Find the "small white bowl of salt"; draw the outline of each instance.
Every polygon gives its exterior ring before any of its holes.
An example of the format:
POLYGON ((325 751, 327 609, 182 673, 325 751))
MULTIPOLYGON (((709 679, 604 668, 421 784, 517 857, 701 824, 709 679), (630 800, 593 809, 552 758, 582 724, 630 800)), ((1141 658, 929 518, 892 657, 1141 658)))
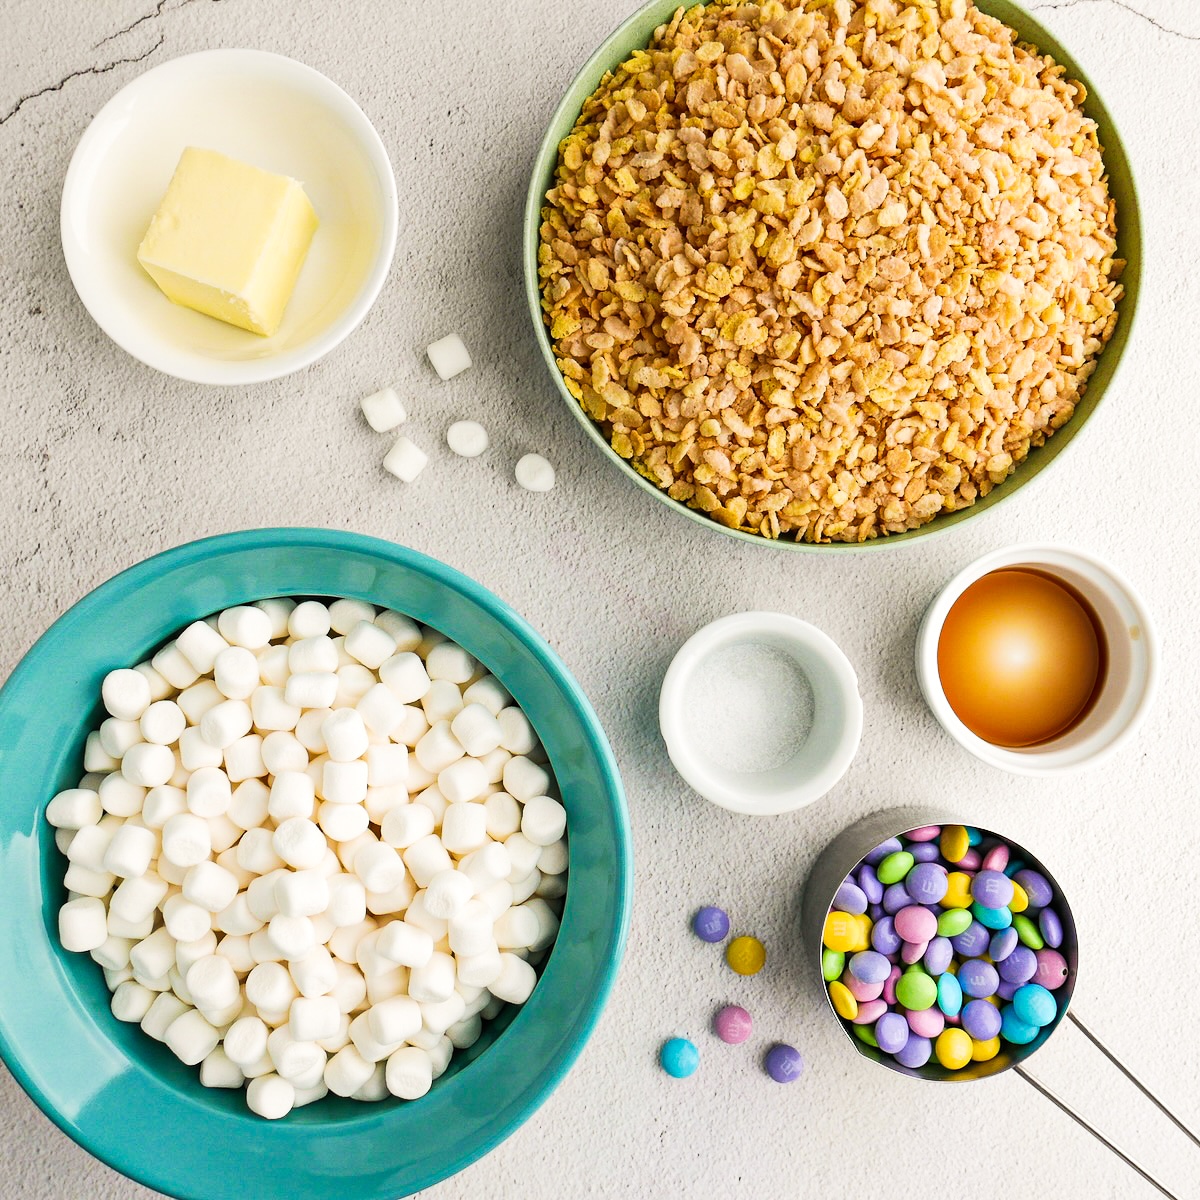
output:
POLYGON ((774 815, 802 808, 826 794, 842 778, 857 751, 862 729, 862 704, 853 667, 839 647, 824 632, 798 618, 779 613, 755 611, 725 616, 699 629, 677 652, 664 678, 659 699, 659 724, 671 761, 684 780, 701 796, 729 810, 750 815, 774 815))

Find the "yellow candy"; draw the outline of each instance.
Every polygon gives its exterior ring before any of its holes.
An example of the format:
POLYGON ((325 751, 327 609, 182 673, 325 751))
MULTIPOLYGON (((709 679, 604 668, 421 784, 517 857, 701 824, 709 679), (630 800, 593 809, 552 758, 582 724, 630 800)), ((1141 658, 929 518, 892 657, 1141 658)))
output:
POLYGON ((1008 907, 1013 914, 1024 912, 1028 907, 1029 902, 1027 894, 1021 886, 1014 881, 1013 884, 1013 896, 1008 907))
POLYGON ((974 1062, 985 1062, 991 1060, 997 1055, 1000 1049, 1000 1037, 996 1037, 986 1040, 972 1040, 972 1050, 971 1057, 974 1062))
POLYGON ((830 997, 836 1012, 845 1020, 852 1021, 858 1014, 858 1004, 856 999, 846 986, 839 981, 833 981, 829 986, 830 997))
POLYGON ((765 964, 766 952, 762 943, 756 938, 749 936, 739 936, 729 943, 726 952, 726 958, 729 966, 738 974, 747 976, 756 974, 765 964))
POLYGON ((971 888, 971 877, 964 872, 954 871, 947 875, 948 889, 941 902, 944 908, 969 908, 972 902, 971 888))
POLYGON ((940 849, 943 857, 949 862, 957 863, 965 856, 970 846, 969 838, 965 827, 958 825, 945 825, 942 830, 939 841, 940 849))
POLYGON ((972 1040, 966 1032, 959 1028, 946 1028, 937 1038, 934 1047, 934 1053, 939 1063, 944 1067, 951 1070, 958 1070, 971 1061, 973 1048, 972 1040))
MULTIPOLYGON (((868 948, 871 925, 869 919, 864 915, 858 916, 837 911, 831 911, 827 916, 824 927, 823 942, 827 948, 845 953, 855 953, 868 948)), ((730 952, 734 948, 731 943, 730 952)))

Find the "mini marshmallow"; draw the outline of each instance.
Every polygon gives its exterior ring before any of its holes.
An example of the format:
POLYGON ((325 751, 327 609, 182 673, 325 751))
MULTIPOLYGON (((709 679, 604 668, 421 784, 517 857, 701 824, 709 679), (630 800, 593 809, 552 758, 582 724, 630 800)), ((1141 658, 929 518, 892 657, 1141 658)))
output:
POLYGON ((46 818, 51 825, 61 830, 76 831, 85 826, 94 826, 102 819, 103 811, 98 792, 92 788, 78 787, 62 791, 55 795, 47 805, 46 818))
POLYGON ((487 988, 500 974, 503 968, 500 951, 496 950, 487 950, 477 955, 459 957, 457 961, 457 979, 462 984, 487 988))
POLYGON ((240 1066, 250 1065, 260 1059, 266 1052, 269 1030, 265 1023, 256 1016, 246 1016, 235 1021, 226 1032, 223 1042, 224 1048, 231 1061, 240 1066))
MULTIPOLYGON (((409 705, 399 723, 392 731, 390 736, 395 742, 404 744, 412 750, 430 728, 430 724, 422 709, 416 705, 409 705)), ((425 776, 425 782, 431 782, 434 776, 418 763, 410 760, 410 790, 422 786, 421 776, 425 776)))
POLYGON ((327 802, 346 805, 361 805, 366 797, 368 785, 368 767, 366 762, 359 760, 344 762, 328 760, 323 764, 321 795, 327 802))
POLYGON ((375 606, 368 602, 351 598, 340 598, 329 605, 329 612, 331 627, 336 634, 345 635, 358 623, 364 621, 373 621, 378 613, 375 606))
POLYGON ((236 896, 232 903, 213 917, 213 927, 232 937, 246 937, 259 931, 264 923, 249 909, 248 893, 243 892, 236 896))
POLYGON ((325 741, 328 755, 334 762, 345 763, 361 758, 367 751, 369 740, 363 718, 355 708, 333 710, 324 720, 321 731, 325 741))
POLYGON ((220 1040, 220 1034, 199 1011, 193 1009, 180 1015, 165 1031, 163 1039, 167 1046, 185 1065, 195 1066, 216 1048, 220 1040))
POLYGON ((112 816, 125 818, 134 816, 142 810, 147 789, 126 779, 122 774, 114 773, 105 777, 98 786, 97 791, 104 811, 112 816))
MULTIPOLYGON (((484 806, 476 803, 454 802, 449 805, 443 815, 441 837, 445 847, 451 854, 462 855, 481 848, 487 840, 487 815, 484 806)), ((440 776, 438 785, 444 793, 449 795, 440 776)), ((454 764, 448 771, 462 764, 454 764)))
POLYGON ((276 876, 274 887, 276 906, 280 914, 287 916, 314 916, 326 910, 329 902, 329 888, 326 878, 317 871, 285 871, 276 876))
POLYGON ((337 928, 341 928, 358 924, 364 919, 366 910, 366 891, 361 882, 355 876, 347 874, 334 875, 328 882, 329 904, 326 912, 337 928))
POLYGON ((309 600, 299 603, 289 616, 287 631, 292 638, 301 639, 327 635, 331 628, 329 608, 321 601, 309 600))
POLYGON ((307 751, 292 732, 284 731, 272 731, 264 737, 262 745, 262 755, 264 764, 271 775, 277 776, 286 771, 302 772, 307 768, 309 760, 307 751))
POLYGON ((517 483, 526 490, 538 493, 548 492, 554 487, 556 479, 554 468, 547 459, 537 453, 527 453, 518 460, 514 472, 517 483))
POLYGON ((459 912, 474 895, 474 886, 470 878, 463 873, 452 869, 437 872, 428 883, 425 893, 425 909, 430 915, 447 921, 459 912))
POLYGON ((270 638, 275 639, 282 638, 287 635, 290 616, 297 606, 296 602, 289 597, 273 597, 254 602, 253 606, 262 610, 268 617, 271 623, 270 638))
POLYGON ((250 778, 261 778, 269 774, 262 757, 263 736, 252 732, 238 739, 224 750, 224 765, 226 773, 231 783, 238 784, 250 778))
POLYGON ((131 747, 140 743, 142 739, 139 722, 122 720, 114 717, 109 717, 102 723, 98 732, 101 746, 113 759, 120 761, 131 747))
POLYGON ((535 868, 542 848, 531 841, 525 834, 518 832, 507 837, 503 844, 509 855, 511 863, 508 881, 514 883, 527 877, 535 868))
POLYGON ((98 823, 78 831, 66 853, 70 863, 95 872, 103 872, 105 857, 117 830, 98 823))
POLYGON ((181 975, 185 976, 192 966, 203 958, 207 957, 216 953, 217 941, 215 933, 210 932, 191 942, 177 942, 175 946, 175 965, 181 975))
POLYGON ((273 842, 274 831, 263 827, 257 827, 244 832, 237 846, 236 851, 238 864, 246 870, 256 875, 267 875, 283 866, 283 861, 275 851, 273 842))
POLYGON ((531 752, 538 743, 529 720, 520 709, 514 706, 502 710, 497 716, 502 732, 502 738, 500 745, 514 755, 525 755, 531 752))
POLYGON ((367 911, 375 915, 389 915, 404 912, 410 904, 416 893, 416 886, 410 875, 406 874, 402 881, 387 891, 367 891, 366 896, 367 911))
POLYGON ((116 770, 119 766, 119 760, 115 759, 105 751, 101 744, 98 730, 88 734, 85 740, 84 761, 85 770, 89 772, 105 772, 116 770))
POLYGON ((441 380, 446 381, 452 378, 471 367, 472 363, 469 353, 462 340, 458 335, 452 333, 428 345, 426 351, 430 363, 441 380))
POLYGON ((425 893, 422 889, 413 898, 404 915, 404 921, 428 932, 433 938, 435 942, 435 951, 439 942, 448 935, 448 922, 444 919, 435 917, 426 910, 425 903, 425 893))
POLYGON ((253 651, 239 646, 225 648, 216 657, 214 668, 214 682, 219 691, 228 699, 245 701, 249 699, 260 683, 259 661, 253 651))
POLYGON ((263 825, 267 818, 269 806, 269 790, 263 781, 257 778, 251 778, 242 782, 233 790, 226 816, 234 825, 243 830, 256 829, 263 825))
POLYGON ((87 895, 67 902, 59 909, 58 920, 59 939, 65 950, 77 952, 89 952, 97 949, 105 943, 109 936, 105 908, 102 900, 87 895))
MULTIPOLYGON (((296 728, 305 705, 293 700, 288 692, 296 679, 312 680, 312 676, 292 676, 287 681, 285 688, 265 685, 257 688, 251 696, 250 705, 254 727, 261 731, 292 730, 296 728)), ((302 691, 309 685, 300 685, 302 691)), ((336 689, 336 677, 332 686, 336 689)))
POLYGON ((289 1011, 288 1023, 293 1037, 300 1042, 317 1042, 336 1035, 342 1018, 336 1002, 330 995, 308 998, 302 996, 293 1001, 289 1011))
POLYGON ((348 1045, 330 1058, 325 1068, 324 1077, 325 1082, 331 1092, 342 1097, 350 1097, 370 1079, 374 1073, 374 1064, 362 1057, 353 1045, 348 1045))
POLYGON ((198 726, 207 712, 225 699, 211 679, 203 679, 181 692, 175 700, 184 713, 187 720, 192 726, 198 726))
POLYGON ((104 855, 103 870, 122 879, 143 876, 158 853, 159 841, 157 834, 152 830, 126 823, 116 830, 104 855))
POLYGON ((375 673, 357 662, 342 664, 337 670, 338 688, 333 704, 334 709, 353 709, 359 702, 377 683, 375 673))
POLYGON ((452 868, 453 864, 447 851, 440 839, 433 833, 414 842, 404 850, 403 861, 418 887, 425 888, 438 873, 452 868))
POLYGON ((406 704, 412 704, 421 700, 429 690, 431 681, 424 664, 418 655, 409 651, 395 654, 380 665, 378 670, 381 681, 401 701, 406 704))
POLYGON ((376 842, 360 847, 353 857, 353 870, 368 892, 386 892, 397 886, 404 880, 407 858, 403 860, 391 846, 383 843, 376 842))
POLYGON ((369 1031, 378 1043, 386 1045, 404 1042, 419 1030, 422 1024, 421 1008, 416 1001, 404 996, 398 996, 374 1005, 367 1013, 369 1031))
POLYGON ((497 941, 493 934, 493 918, 485 903, 476 899, 471 899, 458 910, 448 921, 448 935, 450 947, 454 954, 461 958, 480 954, 496 948, 497 941))
POLYGON ((215 817, 207 818, 214 855, 218 856, 236 844, 243 832, 240 827, 230 820, 227 814, 221 814, 215 817))
POLYGON ((385 1076, 388 1092, 399 1098, 409 1100, 418 1099, 429 1092, 433 1079, 432 1061, 429 1053, 414 1046, 405 1046, 388 1056, 385 1076))
POLYGON ((469 802, 482 797, 488 788, 487 773, 484 767, 475 758, 463 757, 439 772, 437 779, 438 789, 450 804, 469 802))
POLYGON ((480 703, 466 705, 451 721, 451 731, 469 755, 479 758, 500 746, 503 734, 498 719, 480 703))
POLYGON ((303 709, 328 709, 333 705, 338 689, 338 678, 336 672, 304 672, 290 676, 284 690, 284 699, 287 704, 303 709))
POLYGON ((288 665, 288 647, 284 645, 273 645, 264 648, 256 653, 257 668, 261 684, 282 689, 286 684, 290 672, 288 665))
POLYGON ((197 1007, 208 1009, 225 1009, 240 999, 240 984, 232 965, 227 958, 214 953, 198 959, 186 972, 187 987, 197 1007))
POLYGON ((155 931, 132 947, 130 953, 130 964, 136 976, 153 979, 165 976, 176 960, 176 943, 164 926, 155 931))
POLYGON ((364 807, 358 803, 341 803, 328 799, 320 805, 317 814, 317 821, 321 829, 330 840, 337 842, 348 841, 365 832, 369 826, 369 817, 364 807))
POLYGON ((448 1036, 443 1035, 435 1046, 427 1050, 431 1060, 432 1077, 435 1081, 444 1073, 448 1067, 455 1048, 448 1036))
POLYGON ((412 969, 409 984, 409 996, 420 1003, 437 1002, 448 999, 453 992, 456 978, 455 961, 449 954, 435 950, 427 964, 412 969))
POLYGON ((304 770, 287 770, 276 774, 270 789, 267 811, 271 818, 278 823, 294 817, 309 818, 314 813, 315 797, 313 781, 304 770))
POLYGON ((108 873, 93 871, 72 863, 64 874, 64 883, 70 893, 76 894, 70 898, 91 897, 105 899, 113 887, 116 877, 108 873))
POLYGON ((461 692, 457 684, 445 679, 433 679, 425 695, 421 699, 420 704, 426 718, 432 725, 442 721, 450 721, 461 712, 464 707, 461 692))
POLYGON ((89 955, 105 970, 120 971, 129 966, 129 955, 134 943, 133 939, 115 937, 110 934, 102 945, 92 950, 89 955))
POLYGON ((217 656, 228 647, 229 643, 220 633, 205 621, 200 620, 192 623, 177 636, 175 644, 199 675, 207 675, 212 673, 217 656))
POLYGON ((482 1033, 482 1023, 479 1013, 464 1017, 447 1028, 446 1035, 454 1049, 463 1050, 470 1048, 478 1041, 482 1033))
POLYGON ((385 739, 391 734, 405 717, 407 707, 386 684, 378 683, 370 687, 357 702, 356 707, 359 716, 367 730, 385 739))
POLYGON ((511 953, 504 952, 500 954, 501 970, 495 979, 487 986, 494 996, 509 1003, 522 1004, 529 998, 538 980, 533 967, 519 957, 511 953))
POLYGON ((168 991, 164 991, 156 997, 140 1023, 142 1030, 150 1037, 160 1042, 164 1040, 167 1030, 174 1021, 190 1010, 190 1006, 168 991))
POLYGON ((439 1035, 444 1034, 446 1030, 464 1015, 466 1004, 462 996, 456 990, 445 1001, 420 1005, 423 1029, 439 1035))
MULTIPOLYGON (((384 817, 381 829, 383 840, 388 844, 400 850, 406 850, 420 840, 434 833, 435 823, 432 811, 425 805, 405 804, 389 811, 384 817)), ((436 859, 435 869, 440 869, 445 864, 439 855, 436 859)))
POLYGON ((200 939, 212 929, 212 913, 180 894, 168 897, 162 908, 165 926, 169 933, 178 942, 190 942, 200 939))
POLYGON ((235 741, 249 733, 255 722, 250 707, 244 700, 223 700, 206 712, 200 722, 201 733, 205 741, 224 750, 235 741))
POLYGON ((534 890, 534 895, 547 901, 555 900, 565 895, 566 889, 566 880, 563 874, 545 874, 539 870, 540 878, 534 890))
POLYGON ((178 704, 170 700, 159 700, 149 705, 139 720, 139 729, 144 742, 167 746, 172 745, 178 741, 185 730, 187 722, 185 714, 178 704))
POLYGON ((369 1025, 369 1011, 358 1014, 350 1021, 349 1032, 351 1042, 361 1057, 368 1062, 381 1062, 398 1048, 401 1043, 380 1043, 371 1032, 369 1025))
POLYGON ((145 1018, 157 994, 132 980, 128 980, 118 985, 113 992, 110 1009, 117 1020, 130 1023, 139 1023, 145 1018))
POLYGON ((504 792, 497 792, 487 797, 483 804, 487 822, 487 831, 490 838, 503 840, 520 829, 521 807, 513 797, 504 792))
POLYGON ((288 649, 288 667, 291 674, 318 673, 334 673, 339 665, 337 650, 332 640, 326 634, 299 640, 291 644, 288 649))
POLYGON ((174 688, 183 691, 196 682, 201 673, 194 668, 191 663, 178 647, 175 642, 171 642, 156 653, 150 661, 152 668, 174 688))
POLYGON ((522 879, 511 884, 512 904, 520 904, 532 896, 540 885, 541 879, 541 873, 535 869, 522 879))
POLYGON ((549 774, 540 766, 523 756, 516 756, 506 764, 503 777, 504 790, 523 803, 535 796, 544 796, 552 782, 549 774))
POLYGON ((501 784, 504 768, 512 756, 506 749, 499 747, 482 756, 479 760, 484 767, 488 777, 489 785, 501 784))
POLYGON ((392 921, 383 927, 376 942, 376 950, 379 955, 399 965, 411 968, 427 965, 433 953, 434 943, 432 936, 426 931, 404 921, 392 921))
POLYGON ((407 416, 405 407, 394 389, 390 387, 385 387, 364 397, 359 403, 364 416, 371 428, 377 432, 384 433, 390 431, 405 421, 407 416))
POLYGON ((188 780, 186 792, 188 809, 194 815, 201 818, 216 817, 226 812, 231 801, 232 791, 229 779, 222 769, 215 767, 204 767, 193 772, 188 780))
POLYGON ((248 1108, 257 1115, 270 1120, 280 1119, 286 1116, 295 1105, 296 1091, 292 1084, 272 1072, 252 1079, 247 1088, 246 1099, 248 1108))
POLYGON ((368 770, 368 786, 372 788, 401 787, 408 781, 408 750, 406 746, 390 743, 369 746, 366 753, 366 759, 368 770))
POLYGON ((521 833, 531 842, 540 847, 548 847, 562 838, 565 832, 567 819, 565 809, 559 802, 548 796, 541 795, 532 797, 525 802, 522 815, 521 833))
POLYGON ((198 727, 189 727, 181 734, 178 742, 180 759, 184 768, 190 772, 205 767, 221 767, 224 761, 222 750, 204 740, 202 733, 198 727))
POLYGON ((419 1032, 409 1039, 408 1044, 431 1054, 442 1039, 443 1035, 423 1027, 419 1032))
POLYGON ((540 925, 537 914, 524 905, 511 907, 494 922, 493 931, 496 944, 503 950, 530 948, 539 937, 540 925))
POLYGON ((168 698, 174 690, 169 682, 153 668, 150 662, 143 662, 136 665, 133 669, 147 680, 150 689, 151 703, 168 698))
POLYGON ((167 784, 175 773, 177 764, 174 752, 169 746, 140 742, 129 748, 122 760, 121 772, 124 778, 136 786, 147 789, 167 784))
POLYGON ((446 431, 446 439, 450 450, 461 457, 472 458, 477 457, 487 450, 489 441, 486 429, 477 422, 465 420, 452 423, 446 431))
POLYGON ((218 618, 218 629, 221 636, 230 645, 243 647, 250 650, 257 650, 267 645, 271 639, 272 631, 272 622, 270 617, 258 607, 242 605, 230 608, 221 612, 218 618))
POLYGON ((246 978, 245 985, 246 998, 261 1012, 286 1012, 299 993, 287 968, 279 961, 264 961, 254 967, 246 978))
POLYGON ((278 913, 269 920, 267 927, 268 942, 278 953, 283 960, 300 959, 315 947, 315 933, 311 920, 302 916, 286 916, 278 913))
POLYGON ((326 838, 314 823, 304 818, 289 818, 281 823, 274 832, 273 845, 276 852, 285 863, 297 869, 310 869, 318 866, 323 859, 328 845, 326 838))
MULTIPOLYGON (((288 967, 300 995, 306 998, 324 996, 333 991, 337 983, 337 974, 335 962, 325 945, 318 944, 304 955, 288 963, 288 967)), ((308 1040, 321 1040, 319 1037, 308 1040)))
POLYGON ((203 861, 189 869, 182 887, 182 893, 185 898, 210 913, 220 912, 232 902, 238 893, 238 882, 236 877, 215 862, 203 861))
POLYGON ((331 993, 337 1002, 340 1010, 344 1015, 351 1013, 360 1008, 366 996, 366 985, 365 980, 358 968, 335 958, 333 963, 336 974, 336 981, 331 993))
POLYGON ((522 908, 535 914, 539 927, 538 935, 529 948, 536 953, 549 948, 556 939, 560 924, 559 917, 544 899, 534 898, 526 901, 522 908))
POLYGON ((383 460, 383 466, 390 473, 404 482, 413 483, 428 463, 428 456, 406 436, 401 436, 396 441, 383 460))
POLYGON ((359 622, 346 633, 345 649, 356 661, 371 670, 378 670, 382 664, 396 653, 396 643, 387 631, 371 621, 364 620, 359 622))
POLYGON ((484 675, 465 689, 463 693, 464 702, 467 706, 479 704, 495 717, 513 702, 511 696, 493 675, 484 675))
POLYGON ((427 770, 436 773, 440 772, 464 755, 463 747, 453 735, 448 720, 439 720, 425 733, 415 747, 415 759, 427 770))
POLYGON ((151 703, 151 688, 148 679, 134 669, 118 669, 108 673, 102 682, 101 691, 102 701, 106 710, 112 717, 128 722, 137 722, 151 703))
POLYGON ((200 1081, 203 1087, 234 1090, 241 1088, 245 1081, 245 1077, 239 1067, 228 1058, 221 1046, 217 1046, 200 1063, 200 1081))
POLYGON ((152 916, 167 894, 168 885, 152 871, 141 876, 124 880, 116 889, 109 903, 109 918, 110 932, 117 934, 116 929, 111 928, 114 917, 130 922, 141 922, 152 916))
POLYGON ((397 645, 398 652, 407 652, 415 650, 422 640, 421 628, 410 618, 396 611, 386 609, 379 612, 374 619, 377 624, 392 636, 397 645))

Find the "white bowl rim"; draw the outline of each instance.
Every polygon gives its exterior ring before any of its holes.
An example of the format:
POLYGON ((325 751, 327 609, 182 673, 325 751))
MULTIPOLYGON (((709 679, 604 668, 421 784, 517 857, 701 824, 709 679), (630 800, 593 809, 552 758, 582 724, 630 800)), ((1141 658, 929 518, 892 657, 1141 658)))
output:
POLYGON ((730 811, 757 816, 777 815, 807 806, 828 793, 844 775, 856 753, 862 734, 863 710, 856 673, 843 651, 826 633, 803 619, 782 613, 754 610, 719 617, 692 634, 676 653, 664 677, 659 696, 659 727, 672 763, 685 782, 706 799, 730 811), (825 757, 818 771, 785 792, 756 793, 753 774, 740 775, 737 789, 726 786, 690 747, 683 719, 685 681, 697 662, 717 649, 733 643, 750 641, 765 634, 803 648, 829 668, 837 698, 847 716, 839 736, 827 743, 825 757))
POLYGON ((60 237, 68 272, 79 298, 96 324, 122 349, 142 363, 169 376, 193 383, 222 386, 253 384, 280 378, 305 368, 329 353, 358 327, 374 303, 388 275, 394 255, 399 222, 397 189, 390 157, 376 129, 356 101, 328 76, 300 61, 278 53, 250 48, 219 48, 180 55, 147 70, 120 89, 99 109, 75 147, 65 176, 60 205, 60 237), (102 134, 115 109, 158 79, 203 64, 213 67, 250 65, 290 72, 341 113, 358 134, 383 188, 382 248, 360 291, 342 314, 318 336, 296 348, 261 358, 238 360, 207 360, 198 355, 178 356, 121 336, 105 315, 106 286, 77 268, 82 249, 68 218, 81 187, 82 165, 92 145, 102 134))
POLYGON ((990 552, 967 565, 946 583, 924 613, 915 644, 916 669, 921 692, 938 723, 958 744, 985 763, 1017 775, 1032 777, 1054 777, 1089 769, 1105 761, 1132 738, 1147 714, 1157 690, 1160 665, 1159 643, 1153 622, 1143 601, 1126 577, 1104 558, 1073 547, 1051 543, 1022 543, 990 552), (937 648, 942 626, 952 605, 973 582, 994 570, 1019 563, 1048 568, 1081 566, 1089 569, 1103 581, 1104 590, 1112 597, 1119 597, 1136 615, 1141 634, 1137 642, 1145 663, 1145 679, 1140 698, 1125 724, 1087 757, 1053 758, 1043 755, 1035 757, 985 741, 968 729, 951 707, 942 688, 937 668, 937 648))

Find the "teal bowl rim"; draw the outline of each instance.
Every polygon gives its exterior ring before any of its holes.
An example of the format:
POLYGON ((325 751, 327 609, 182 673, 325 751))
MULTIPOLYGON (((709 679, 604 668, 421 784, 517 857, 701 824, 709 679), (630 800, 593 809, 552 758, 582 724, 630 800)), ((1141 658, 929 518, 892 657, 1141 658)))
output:
MULTIPOLYGON (((334 529, 278 527, 217 535, 177 546, 133 565, 93 589, 60 616, 21 659, 0 690, 0 785, 11 767, 6 749, 20 723, 20 700, 52 666, 61 635, 85 627, 109 604, 128 597, 168 570, 192 566, 218 555, 273 550, 344 551, 411 570, 479 607, 515 637, 521 650, 547 675, 569 705, 587 751, 593 755, 615 838, 616 861, 611 864, 614 916, 598 956, 590 993, 560 1046, 560 1055, 539 1069, 537 1081, 469 1146, 435 1168, 401 1179, 398 1171, 362 1190, 353 1176, 323 1174, 290 1184, 297 1199, 321 1196, 339 1200, 390 1200, 429 1187, 453 1175, 494 1149, 534 1113, 564 1078, 594 1030, 616 979, 627 939, 632 903, 632 841, 625 795, 616 761, 596 714, 578 683, 542 636, 511 607, 473 579, 427 555, 381 539, 334 529)), ((97 1134, 63 1114, 38 1084, 27 1062, 54 1052, 43 1045, 31 1056, 11 1040, 5 1013, 15 985, 11 971, 0 975, 0 1057, 21 1087, 58 1128, 89 1153, 127 1177, 179 1200, 254 1194, 255 1181, 242 1175, 212 1190, 211 1177, 182 1184, 169 1156, 147 1148, 97 1149, 97 1134)), ((331 1099, 326 1102, 353 1106, 354 1117, 344 1122, 319 1122, 319 1105, 295 1114, 305 1122, 295 1126, 286 1146, 270 1146, 272 1135, 289 1129, 289 1120, 268 1123, 238 1111, 253 1124, 264 1184, 277 1153, 299 1152, 307 1135, 315 1148, 324 1135, 342 1137, 350 1127, 367 1137, 381 1138, 390 1116, 417 1110, 421 1102, 361 1104, 331 1099)), ((48 794, 30 817, 31 832, 10 819, 0 831, 0 898, 10 901, 19 888, 7 866, 9 843, 24 832, 36 844, 48 794)), ((443 1077, 460 1098, 471 1082, 470 1069, 487 1056, 466 1051, 465 1065, 443 1077)), ((537 990, 528 1004, 496 1022, 504 1028, 486 1048, 502 1044, 505 1034, 534 1006, 537 990)), ((141 1068, 111 1040, 103 1048, 124 1072, 141 1068)), ((39 907, 27 935, 41 941, 47 899, 38 895, 39 907)), ((178 1108, 207 1112, 184 1087, 178 1108)), ((68 955, 46 938, 42 951, 60 963, 68 955)), ((70 999, 78 1000, 61 971, 54 982, 70 999)), ((371 600, 370 589, 349 587, 341 593, 371 600)), ((562 928, 568 928, 571 895, 569 886, 562 928)), ((163 641, 178 630, 173 620, 163 633, 163 641)), ((553 951, 540 970, 549 972, 556 956, 553 951)), ((97 1027, 107 1024, 107 1014, 96 1014, 97 1027)), ((36 878, 27 884, 31 893, 41 886, 36 878)), ((227 1114, 215 1113, 215 1123, 224 1124, 227 1114)), ((565 976, 558 983, 564 992, 571 984, 565 976)), ((298 589, 285 589, 275 594, 300 594, 298 589)), ((281 1179, 270 1174, 271 1183, 282 1187, 281 1179)), ((315 588, 309 594, 332 594, 315 588)), ((376 593, 376 604, 388 602, 376 593)), ((171 1132, 164 1121, 161 1135, 171 1132)))
POLYGON ((578 70, 554 111, 534 159, 524 209, 522 239, 522 267, 525 296, 539 348, 559 394, 591 440, 625 476, 663 504, 704 527, 745 543, 781 550, 815 554, 866 552, 894 548, 946 533, 970 519, 997 507, 1038 477, 1070 447, 1115 380, 1136 320, 1141 276, 1141 218, 1133 172, 1118 129, 1090 79, 1058 39, 1030 13, 1012 0, 974 0, 976 8, 1016 30, 1020 42, 1032 45, 1064 67, 1068 78, 1082 82, 1088 94, 1082 108, 1098 127, 1110 189, 1118 207, 1118 256, 1127 260, 1121 282, 1126 291, 1118 305, 1119 318, 1112 338, 1099 355, 1097 366, 1070 421, 1030 454, 1005 481, 969 506, 937 517, 917 529, 874 537, 862 543, 810 543, 788 538, 771 539, 727 527, 674 499, 640 475, 614 451, 598 427, 565 387, 542 316, 537 261, 541 213, 546 193, 553 184, 559 143, 569 133, 583 105, 606 73, 623 61, 633 49, 646 47, 655 29, 680 9, 693 6, 680 0, 651 0, 620 24, 578 70))

